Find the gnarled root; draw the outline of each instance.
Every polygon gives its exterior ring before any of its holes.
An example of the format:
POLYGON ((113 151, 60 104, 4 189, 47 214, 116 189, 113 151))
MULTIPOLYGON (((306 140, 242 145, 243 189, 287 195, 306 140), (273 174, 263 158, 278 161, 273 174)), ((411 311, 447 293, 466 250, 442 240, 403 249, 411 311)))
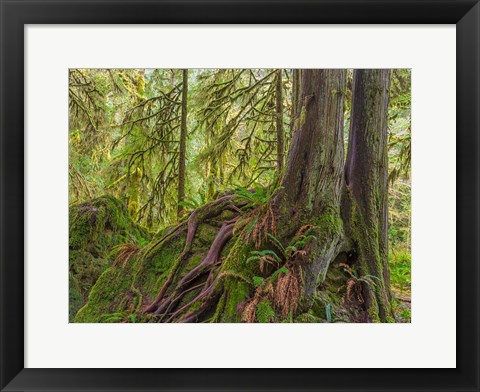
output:
POLYGON ((215 292, 217 280, 216 273, 221 263, 220 256, 222 250, 232 237, 236 223, 243 213, 241 209, 245 204, 244 202, 234 203, 234 195, 226 195, 193 212, 187 222, 187 235, 184 248, 158 295, 152 303, 143 310, 147 313, 153 313, 160 317, 160 321, 171 322, 177 321, 186 322, 194 321, 207 310, 218 296, 215 292), (239 214, 229 220, 224 222, 212 243, 207 254, 202 262, 180 279, 172 290, 171 286, 178 277, 180 271, 191 255, 192 244, 199 224, 203 221, 219 215, 225 208, 239 214), (199 290, 199 294, 192 300, 176 309, 185 295, 194 290, 199 290), (199 308, 184 314, 193 305, 201 300, 199 308), (208 273, 208 277, 202 283, 202 278, 208 273))

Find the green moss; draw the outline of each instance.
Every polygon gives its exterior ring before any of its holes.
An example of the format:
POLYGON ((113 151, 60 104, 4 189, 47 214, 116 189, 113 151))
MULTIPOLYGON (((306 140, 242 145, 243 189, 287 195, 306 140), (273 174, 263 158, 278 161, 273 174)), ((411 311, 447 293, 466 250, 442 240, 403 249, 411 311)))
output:
MULTIPOLYGON (((186 237, 186 225, 182 224, 166 229, 164 237, 155 239, 129 260, 125 268, 119 266, 109 269, 102 274, 93 288, 86 305, 78 312, 75 322, 103 322, 102 315, 124 313, 127 321, 131 314, 136 314, 136 319, 140 320, 143 316, 137 313, 141 304, 150 303, 158 294, 170 274, 178 270, 167 294, 168 295, 182 277, 202 262, 218 232, 218 228, 205 224, 200 224, 197 230, 197 235, 190 251, 184 258, 179 257, 184 250, 186 237)), ((199 289, 190 291, 181 301, 182 306, 193 300, 198 293, 199 289)), ((189 311, 195 310, 201 305, 201 301, 195 303, 190 307, 189 311)), ((229 253, 232 245, 228 244, 221 254, 225 256, 224 252, 229 253)))
POLYGON ((141 246, 149 240, 150 234, 131 220, 125 208, 120 201, 112 196, 103 196, 85 203, 69 206, 69 260, 70 282, 70 320, 72 321, 76 312, 86 301, 94 284, 105 269, 111 265, 115 256, 111 250, 116 246, 124 243, 133 242, 141 246), (83 298, 79 301, 79 293, 83 298))
POLYGON ((237 235, 233 240, 233 245, 230 245, 226 258, 222 266, 222 271, 229 271, 243 276, 244 280, 251 282, 253 278, 253 276, 258 275, 259 270, 257 265, 252 263, 247 262, 251 251, 253 250, 253 246, 245 241, 241 236, 237 235))
POLYGON ((306 312, 308 313, 303 313, 296 317, 294 320, 295 323, 323 323, 326 321, 325 320, 319 317, 315 316, 313 312, 306 312))
POLYGON ((374 322, 381 322, 379 315, 379 310, 377 301, 375 296, 373 295, 371 295, 371 304, 367 309, 368 314, 371 321, 374 322))
POLYGON ((153 273, 158 276, 165 272, 170 270, 174 264, 177 259, 183 248, 184 236, 181 236, 176 239, 161 243, 157 248, 149 252, 142 256, 146 263, 147 267, 151 268, 153 273))
MULTIPOLYGON (((357 267, 359 276, 371 275, 377 278, 370 287, 371 295, 370 305, 367 310, 370 320, 374 322, 387 322, 393 315, 391 305, 387 298, 389 288, 385 287, 385 283, 383 275, 384 267, 388 268, 388 257, 386 249, 381 248, 381 244, 379 232, 379 223, 372 219, 367 220, 364 216, 361 209, 352 197, 348 198, 351 206, 350 216, 351 214, 350 234, 357 245, 358 256, 357 267)), ((373 197, 370 205, 371 213, 374 217, 379 207, 376 200, 377 198, 373 197)), ((382 214, 378 213, 379 217, 382 214)))
POLYGON ((238 309, 239 305, 247 299, 250 295, 252 286, 242 281, 237 279, 233 276, 229 276, 224 284, 226 298, 225 299, 225 303, 221 317, 222 322, 241 322, 241 314, 239 314, 238 309))
POLYGON ((80 289, 78 281, 74 279, 70 278, 69 281, 69 322, 73 322, 76 314, 81 307, 84 303, 85 299, 80 289))
POLYGON ((94 257, 91 253, 81 250, 70 251, 69 260, 69 320, 72 322, 78 310, 83 306, 87 299, 91 288, 94 284, 100 275, 110 264, 110 260, 98 258, 94 257))
POLYGON ((208 224, 199 224, 195 236, 192 246, 194 248, 199 248, 207 246, 208 248, 212 244, 212 240, 216 237, 219 229, 212 226, 208 224))
POLYGON ((320 215, 320 216, 313 219, 313 224, 318 227, 318 231, 326 235, 331 236, 336 235, 343 232, 343 221, 341 218, 340 212, 335 208, 331 207, 327 207, 325 212, 320 215))
POLYGON ((93 287, 88 298, 88 302, 80 309, 75 318, 75 322, 103 322, 102 316, 106 314, 115 313, 126 310, 125 307, 126 303, 124 299, 125 295, 129 290, 132 284, 132 275, 123 273, 122 268, 111 267, 102 273, 93 287))
POLYGON ((69 243, 70 249, 83 249, 88 248, 98 253, 109 251, 111 247, 119 243, 132 242, 139 244, 143 244, 151 238, 149 233, 131 220, 125 207, 119 200, 112 196, 103 196, 86 203, 72 205, 69 209, 69 243))
POLYGON ((218 303, 214 314, 210 320, 210 322, 214 323, 219 322, 224 311, 226 300, 227 297, 226 293, 223 293, 220 298, 220 299, 218 303))
POLYGON ((306 118, 306 109, 305 105, 302 105, 302 106, 299 119, 299 126, 301 127, 305 124, 306 118))

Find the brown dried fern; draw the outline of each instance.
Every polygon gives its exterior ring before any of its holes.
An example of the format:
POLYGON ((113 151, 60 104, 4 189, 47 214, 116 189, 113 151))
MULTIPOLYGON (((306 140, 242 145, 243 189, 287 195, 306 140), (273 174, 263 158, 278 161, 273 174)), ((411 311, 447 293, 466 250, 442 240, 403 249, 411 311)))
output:
POLYGON ((293 266, 287 274, 278 277, 274 295, 274 303, 276 307, 280 312, 283 318, 286 318, 290 313, 294 314, 298 306, 298 301, 300 297, 302 288, 302 271, 300 266, 293 266))
POLYGON ((140 249, 135 243, 131 242, 132 243, 127 243, 119 246, 117 249, 118 249, 118 253, 116 258, 113 264, 114 267, 120 264, 122 265, 122 268, 125 268, 130 258, 137 253, 140 249))

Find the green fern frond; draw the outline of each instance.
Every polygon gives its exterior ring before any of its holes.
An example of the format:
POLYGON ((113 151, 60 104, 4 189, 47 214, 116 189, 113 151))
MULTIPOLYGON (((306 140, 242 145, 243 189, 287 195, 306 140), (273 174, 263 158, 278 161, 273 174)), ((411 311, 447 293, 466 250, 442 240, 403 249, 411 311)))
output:
POLYGON ((259 287, 262 283, 263 283, 264 279, 263 277, 255 276, 253 278, 253 283, 255 288, 259 287))
POLYGON ((286 257, 286 250, 279 240, 273 235, 271 233, 267 233, 268 238, 272 241, 272 243, 276 245, 282 252, 283 256, 286 257))
POLYGON ((268 323, 274 321, 275 317, 275 312, 273 309, 271 302, 269 300, 265 300, 260 302, 257 306, 256 313, 256 317, 259 323, 268 323))

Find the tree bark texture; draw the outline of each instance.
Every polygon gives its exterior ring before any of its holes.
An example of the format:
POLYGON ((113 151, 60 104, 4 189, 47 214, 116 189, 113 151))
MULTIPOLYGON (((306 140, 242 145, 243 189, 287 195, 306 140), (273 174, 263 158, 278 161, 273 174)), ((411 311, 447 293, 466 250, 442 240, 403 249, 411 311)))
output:
POLYGON ((348 236, 352 242, 352 246, 358 254, 358 273, 362 276, 374 277, 370 283, 363 283, 363 294, 371 320, 389 321, 392 316, 390 302, 388 254, 388 173, 387 132, 390 74, 390 70, 378 69, 374 70, 355 70, 353 78, 353 92, 351 122, 345 170, 346 192, 343 212, 348 228, 348 236))
POLYGON ((186 155, 186 148, 187 126, 187 106, 188 84, 188 69, 184 69, 182 72, 183 75, 182 92, 181 126, 180 141, 179 151, 178 188, 178 215, 180 216, 184 208, 181 203, 184 202, 185 196, 186 155))
MULTIPOLYGON (((346 82, 346 70, 329 70, 307 69, 302 71, 301 94, 301 107, 299 117, 299 127, 294 134, 281 191, 277 196, 277 202, 280 206, 280 214, 285 218, 285 226, 297 230, 299 225, 312 224, 316 227, 315 234, 317 239, 310 250, 310 262, 304 265, 304 294, 307 299, 311 299, 317 284, 323 280, 330 263, 337 255, 343 242, 343 232, 340 214, 340 204, 343 187, 344 152, 343 141, 344 93, 346 82)), ((291 232, 284 234, 291 236, 291 232)))

